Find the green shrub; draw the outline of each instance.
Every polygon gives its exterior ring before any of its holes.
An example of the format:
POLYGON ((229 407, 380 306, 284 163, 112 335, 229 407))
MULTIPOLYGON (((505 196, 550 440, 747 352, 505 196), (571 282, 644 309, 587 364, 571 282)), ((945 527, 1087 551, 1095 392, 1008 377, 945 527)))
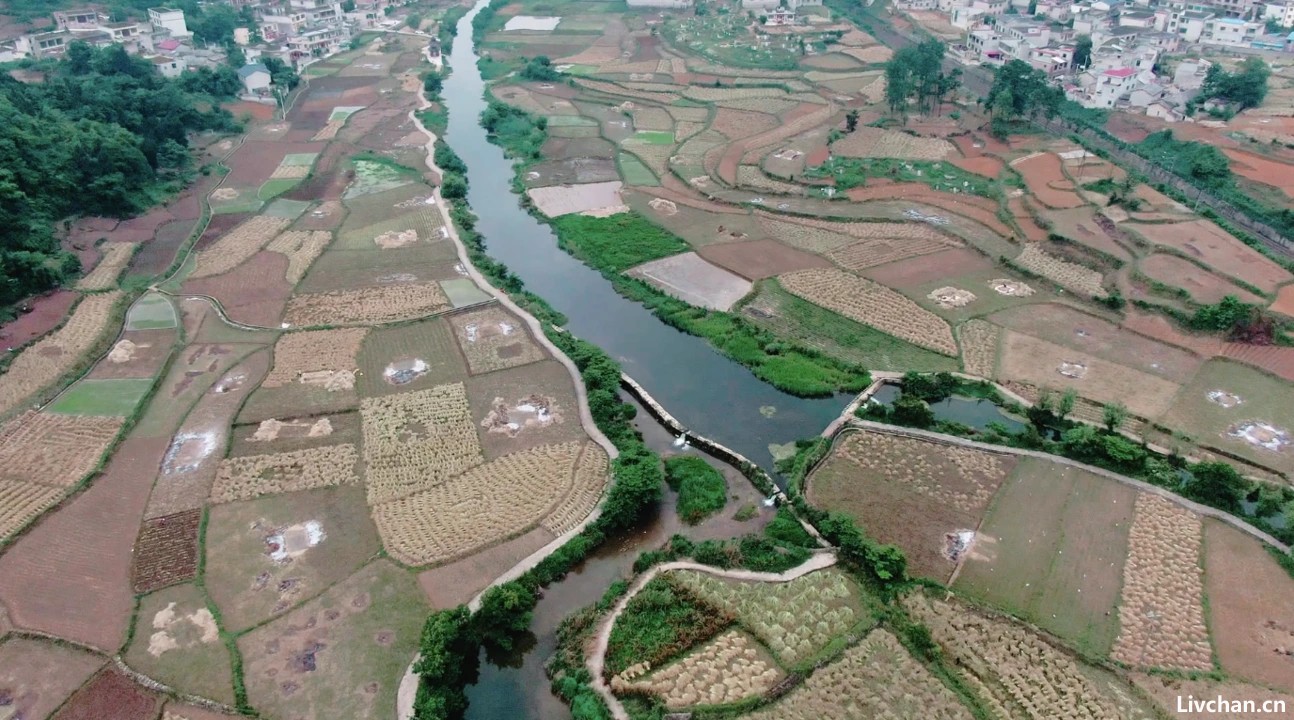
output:
POLYGON ((680 517, 689 524, 695 524, 722 509, 727 501, 727 484, 722 474, 699 457, 689 456, 671 457, 665 461, 665 481, 678 493, 677 510, 680 517))
POLYGON ((654 665, 695 644, 711 637, 732 622, 731 616, 677 588, 660 576, 646 584, 628 603, 612 629, 607 646, 605 670, 610 675, 616 675, 635 663, 648 662, 654 665))

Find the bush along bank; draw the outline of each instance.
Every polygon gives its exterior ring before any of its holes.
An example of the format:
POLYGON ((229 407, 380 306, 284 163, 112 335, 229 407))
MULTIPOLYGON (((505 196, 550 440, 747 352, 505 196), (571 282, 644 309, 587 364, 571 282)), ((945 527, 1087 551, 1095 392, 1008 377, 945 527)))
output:
MULTIPOLYGON (((454 177, 466 189, 466 166, 439 137, 444 132, 443 113, 435 115, 442 125, 428 124, 438 135, 434 156, 444 172, 442 194, 450 205, 450 214, 468 251, 470 261, 496 286, 508 292, 515 302, 541 321, 549 338, 577 365, 588 394, 590 409, 596 424, 618 449, 620 455, 612 462, 612 483, 604 499, 598 519, 518 579, 490 589, 483 595, 479 611, 472 613, 464 606, 434 613, 426 620, 420 641, 420 656, 413 669, 420 676, 414 714, 415 720, 451 720, 462 717, 467 709, 465 686, 473 681, 481 644, 510 647, 517 634, 529 626, 540 588, 560 579, 610 537, 632 528, 653 512, 662 495, 664 476, 660 457, 648 449, 630 423, 636 413, 633 406, 620 402, 617 394, 621 373, 619 364, 595 346, 557 329, 566 320, 540 298, 525 290, 520 279, 486 254, 484 237, 475 230, 476 216, 466 204, 465 192, 453 198, 443 192, 454 177)), ((585 717, 610 717, 598 696, 587 688, 567 698, 601 713, 585 717)), ((428 100, 439 101, 436 93, 428 92, 428 100)))
POLYGON ((988 443, 1046 452, 1148 482, 1199 503, 1230 513, 1287 544, 1294 544, 1294 526, 1269 521, 1272 517, 1282 517, 1281 507, 1294 507, 1294 489, 1255 482, 1244 477, 1231 465, 1224 462, 1191 462, 1179 455, 1159 453, 1119 432, 1127 417, 1127 409, 1115 403, 1104 407, 1104 428, 1070 419, 1076 398, 1071 392, 1057 396, 1045 394, 1030 408, 1006 401, 988 382, 965 380, 944 372, 930 375, 907 373, 901 382, 901 393, 891 406, 867 402, 855 413, 862 419, 940 432, 988 443), (930 405, 955 395, 988 399, 1009 412, 1028 419, 1022 429, 1013 431, 998 423, 988 423, 986 430, 980 431, 962 424, 938 419, 930 405), (1244 512, 1245 502, 1258 503, 1254 515, 1244 512))
POLYGON ((739 314, 696 307, 671 296, 638 279, 620 273, 644 262, 691 250, 687 243, 633 211, 604 218, 570 215, 548 219, 526 200, 520 179, 530 164, 540 158, 539 150, 546 137, 546 122, 540 118, 487 97, 488 105, 481 118, 492 142, 502 147, 514 161, 513 185, 533 217, 552 226, 560 248, 597 270, 611 282, 616 292, 649 308, 664 324, 703 338, 724 355, 751 370, 758 378, 789 394, 804 397, 828 397, 838 392, 859 392, 871 382, 868 371, 860 365, 840 361, 806 347, 783 340, 745 320, 739 314))

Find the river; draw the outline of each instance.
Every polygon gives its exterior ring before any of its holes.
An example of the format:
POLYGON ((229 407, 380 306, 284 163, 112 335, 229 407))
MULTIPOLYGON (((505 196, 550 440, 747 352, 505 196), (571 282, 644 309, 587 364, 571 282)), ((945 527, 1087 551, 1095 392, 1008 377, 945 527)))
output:
POLYGON ((488 1, 479 0, 471 12, 460 20, 449 63, 452 71, 441 92, 450 113, 446 141, 467 164, 470 187, 467 199, 480 218, 476 228, 485 236, 489 255, 507 265, 529 288, 569 318, 568 330, 607 351, 686 427, 731 448, 770 470, 772 459, 768 446, 816 435, 844 408, 850 398, 803 399, 786 394, 759 380, 750 371, 716 352, 704 339, 688 335, 663 324, 642 306, 619 296, 603 276, 559 249, 550 227, 529 215, 512 193, 513 166, 498 146, 491 144, 477 119, 485 107, 483 81, 475 63, 471 21, 488 1))

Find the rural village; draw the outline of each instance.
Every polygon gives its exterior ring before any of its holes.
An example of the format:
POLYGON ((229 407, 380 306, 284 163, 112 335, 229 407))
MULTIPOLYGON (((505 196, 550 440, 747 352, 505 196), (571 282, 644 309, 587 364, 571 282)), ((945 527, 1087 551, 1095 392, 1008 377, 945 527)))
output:
POLYGON ((1258 718, 1294 713, 1294 51, 1294 4, 1256 0, 338 0, 185 0, 173 6, 10 0, 0 12, 0 611, 0 720, 468 720, 1258 718))

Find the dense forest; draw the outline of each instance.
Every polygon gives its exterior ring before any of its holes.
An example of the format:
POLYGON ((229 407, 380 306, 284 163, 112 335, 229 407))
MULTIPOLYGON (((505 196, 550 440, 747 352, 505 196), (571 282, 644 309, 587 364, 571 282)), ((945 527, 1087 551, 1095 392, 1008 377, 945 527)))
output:
POLYGON ((0 73, 0 308, 8 306, 29 295, 55 287, 80 270, 76 259, 59 248, 54 224, 62 218, 79 215, 131 216, 145 210, 173 187, 189 160, 188 135, 194 131, 236 129, 235 119, 224 109, 200 110, 199 105, 212 106, 214 98, 188 84, 163 78, 150 62, 127 54, 119 45, 98 50, 74 42, 63 61, 45 61, 30 67, 45 74, 45 82, 27 84, 0 73))

